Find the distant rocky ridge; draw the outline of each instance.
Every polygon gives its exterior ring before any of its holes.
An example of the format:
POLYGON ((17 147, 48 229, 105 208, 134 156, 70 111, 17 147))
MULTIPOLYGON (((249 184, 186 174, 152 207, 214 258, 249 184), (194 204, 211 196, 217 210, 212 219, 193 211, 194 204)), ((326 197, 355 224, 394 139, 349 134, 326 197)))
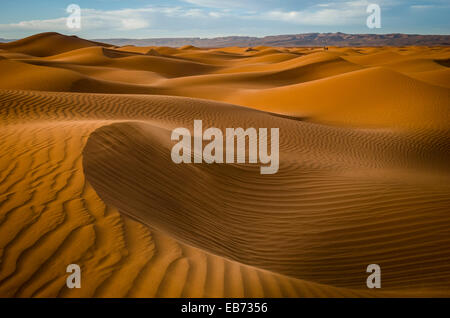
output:
MULTIPOLYGON (((118 38, 110 39, 95 39, 95 41, 111 44, 117 46, 133 45, 138 46, 160 46, 179 47, 189 45, 200 47, 223 47, 238 46, 242 47, 261 46, 295 47, 308 46, 409 46, 413 45, 422 46, 446 46, 450 45, 450 35, 429 35, 407 34, 393 33, 395 34, 347 34, 338 32, 336 33, 313 33, 269 36, 263 37, 233 36, 210 38, 159 38, 137 39, 118 38)), ((0 38, 0 43, 12 42, 16 40, 0 38)))
POLYGON ((94 41, 104 42, 119 46, 129 45, 144 46, 160 46, 179 47, 187 45, 191 45, 199 47, 223 47, 238 46, 242 47, 259 46, 274 46, 287 47, 310 46, 408 46, 412 45, 425 46, 433 46, 450 45, 450 35, 423 35, 401 34, 348 34, 337 32, 339 33, 314 33, 270 36, 262 37, 233 36, 212 38, 164 38, 142 39, 98 39, 94 41))

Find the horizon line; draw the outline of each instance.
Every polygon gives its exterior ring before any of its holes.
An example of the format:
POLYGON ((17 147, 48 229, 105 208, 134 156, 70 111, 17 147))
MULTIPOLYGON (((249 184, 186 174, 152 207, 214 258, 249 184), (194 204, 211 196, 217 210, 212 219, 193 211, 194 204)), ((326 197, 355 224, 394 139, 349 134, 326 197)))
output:
POLYGON ((175 36, 163 37, 144 37, 140 38, 124 37, 98 37, 90 38, 84 37, 74 34, 64 33, 53 31, 46 31, 44 32, 40 32, 27 36, 20 38, 5 38, 0 36, 1 39, 8 40, 18 40, 30 37, 41 34, 52 33, 68 36, 76 37, 91 40, 105 39, 116 40, 124 39, 131 40, 140 40, 163 39, 203 39, 210 40, 208 39, 227 38, 233 37, 252 38, 256 38, 261 39, 269 37, 286 36, 302 35, 315 34, 333 34, 356 35, 369 35, 374 36, 397 35, 420 36, 450 36, 450 34, 432 34, 410 33, 399 32, 381 33, 349 33, 337 31, 335 32, 316 32, 294 33, 286 33, 270 35, 255 36, 247 35, 227 35, 207 37, 189 36, 179 37, 175 36))

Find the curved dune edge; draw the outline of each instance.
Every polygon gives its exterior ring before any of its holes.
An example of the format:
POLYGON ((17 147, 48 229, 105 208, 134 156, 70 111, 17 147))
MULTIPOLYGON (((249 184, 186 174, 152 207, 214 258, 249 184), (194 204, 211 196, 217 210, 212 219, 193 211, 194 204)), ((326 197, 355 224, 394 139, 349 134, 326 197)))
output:
MULTIPOLYGON (((2 194, 0 205, 0 296, 5 297, 197 297, 257 297, 262 296, 313 297, 402 296, 449 296, 444 289, 447 263, 435 263, 441 275, 420 284, 421 288, 392 287, 381 291, 369 292, 364 288, 339 288, 319 283, 321 270, 309 267, 320 275, 315 277, 306 271, 304 275, 313 279, 300 279, 231 260, 184 243, 179 238, 174 239, 166 229, 153 230, 119 213, 117 209, 101 200, 83 174, 83 150, 87 142, 99 141, 98 134, 111 129, 115 137, 115 125, 128 127, 130 120, 150 124, 158 130, 190 125, 192 118, 201 114, 207 124, 215 124, 216 117, 238 123, 244 120, 253 125, 285 125, 287 130, 299 125, 306 129, 330 129, 335 132, 343 130, 293 121, 234 106, 191 99, 171 97, 155 97, 15 91, 0 91, 1 135, 2 152, 0 184, 2 194), (83 289, 69 291, 65 286, 65 267, 71 263, 79 263, 83 271, 83 289)), ((441 214, 441 218, 429 222, 427 234, 435 238, 439 227, 448 228, 441 214)), ((280 145, 285 153, 297 151, 293 145, 305 146, 298 139, 290 138, 294 144, 284 141, 280 145)), ((384 156, 384 166, 403 161, 402 156, 384 156)), ((315 171, 318 157, 313 153, 310 158, 305 154, 303 160, 312 164, 310 174, 315 171)), ((424 252, 424 260, 445 259, 445 255, 424 252)), ((307 144, 317 138, 305 131, 303 138, 307 144)), ((333 139, 325 141, 334 134, 322 133, 323 142, 335 143, 333 139)), ((345 165, 349 162, 365 162, 356 159, 349 153, 345 165)), ((413 204, 427 203, 423 196, 413 204)), ((445 205, 449 202, 442 198, 438 201, 445 205)), ((352 138, 353 133, 349 130, 346 138, 352 138)), ((419 166, 428 167, 424 162, 418 162, 419 166)), ((373 166, 373 160, 363 165, 373 166)))
MULTIPOLYGON (((399 224, 406 220, 396 220, 400 213, 387 214, 386 226, 391 230, 405 230, 404 234, 387 235, 383 223, 373 225, 383 241, 373 244, 377 239, 371 235, 369 244, 363 234, 350 233, 353 243, 345 238, 344 229, 324 240, 331 241, 334 248, 348 249, 342 253, 347 256, 336 261, 341 262, 347 257, 346 264, 337 270, 333 270, 333 250, 325 249, 327 264, 314 263, 314 257, 305 265, 312 267, 304 272, 318 271, 312 279, 326 279, 348 287, 337 288, 331 285, 313 283, 294 277, 301 276, 302 270, 292 272, 292 268, 305 266, 299 258, 308 257, 301 249, 305 246, 308 235, 302 235, 301 231, 315 231, 318 227, 305 227, 296 232, 296 227, 304 222, 296 223, 294 214, 281 211, 272 211, 263 204, 274 204, 260 198, 271 196, 269 191, 281 191, 288 175, 296 175, 290 169, 285 176, 281 170, 281 182, 269 181, 270 185, 264 188, 256 170, 249 167, 247 171, 235 167, 213 166, 196 168, 191 166, 181 167, 170 162, 170 132, 163 128, 143 122, 123 122, 101 127, 91 134, 84 151, 84 166, 86 177, 105 203, 116 207, 123 213, 149 226, 151 230, 174 238, 180 246, 192 248, 203 255, 240 267, 243 281, 251 279, 252 285, 256 282, 246 274, 249 269, 261 275, 269 275, 274 288, 268 293, 264 286, 250 286, 243 288, 260 289, 259 293, 239 294, 246 297, 260 296, 265 297, 415 297, 448 296, 445 282, 424 282, 421 272, 416 278, 418 284, 429 287, 403 289, 398 287, 414 286, 414 274, 401 280, 394 277, 404 272, 401 267, 408 266, 412 272, 422 271, 422 264, 438 262, 442 255, 429 255, 428 251, 419 252, 416 246, 391 246, 392 250, 385 248, 386 243, 396 245, 388 236, 402 236, 401 243, 409 233, 409 225, 399 224), (398 270, 391 282, 384 283, 393 289, 373 293, 362 289, 365 273, 357 273, 367 261, 356 266, 357 260, 367 258, 358 252, 358 241, 372 249, 368 254, 387 255, 382 263, 392 263, 398 270), (300 294, 289 294, 280 280, 286 280, 297 289, 305 291, 314 286, 316 292, 300 294), (391 254, 395 250, 411 254, 402 260, 391 254), (244 192, 238 188, 229 188, 242 183, 246 179, 244 192), (289 248, 298 247, 289 255, 289 248), (357 271, 348 270, 353 265, 357 271), (232 201, 231 196, 240 198, 232 201), (344 244, 337 243, 340 238, 344 244), (255 204, 260 199, 261 204, 255 204)), ((437 242, 426 242, 427 250, 449 245, 444 235, 436 235, 437 242)), ((399 194, 398 201, 412 199, 405 193, 411 190, 405 185, 404 194, 399 194)), ((433 203, 429 207, 420 200, 422 208, 431 210, 439 206, 433 203)), ((319 206, 313 218, 316 222, 321 215, 319 206)), ((321 246, 317 245, 308 251, 320 253, 321 246)), ((442 214, 439 221, 449 223, 448 217, 442 214)), ((370 196, 370 191, 361 191, 360 195, 370 196)), ((348 223, 343 227, 352 231, 352 225, 348 223)), ((429 194, 430 198, 439 198, 437 193, 429 194)), ((332 226, 323 232, 339 230, 332 226)), ((290 197, 283 194, 283 204, 290 197)), ((443 209, 450 204, 444 199, 443 209)), ((307 173, 303 173, 301 178, 307 178, 307 173)), ((368 205, 378 206, 374 201, 368 205)), ((414 233, 418 238, 424 234, 414 233)), ((357 205, 358 199, 351 199, 357 205)), ((408 202, 406 208, 412 208, 408 202)))
MULTIPOLYGON (((2 195, 0 203, 0 297, 239 297, 284 296, 289 297, 342 295, 339 289, 327 288, 316 284, 297 281, 220 258, 177 242, 169 236, 153 231, 118 212, 115 208, 105 205, 85 179, 82 170, 82 150, 90 134, 97 129, 112 122, 111 116, 134 118, 146 118, 145 111, 148 106, 164 106, 173 99, 167 98, 149 100, 141 98, 70 94, 60 96, 60 94, 17 91, 0 91, 1 133, 2 148, 9 151, 2 152, 0 188, 2 195), (71 263, 81 264, 83 274, 82 290, 70 290, 65 287, 65 267, 71 263)), ((187 104, 182 100, 175 100, 176 104, 187 104)))

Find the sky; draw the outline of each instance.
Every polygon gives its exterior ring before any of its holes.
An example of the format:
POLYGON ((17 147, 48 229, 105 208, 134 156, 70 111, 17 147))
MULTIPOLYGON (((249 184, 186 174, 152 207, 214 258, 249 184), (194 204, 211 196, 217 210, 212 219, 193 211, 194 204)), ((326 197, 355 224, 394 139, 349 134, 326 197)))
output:
POLYGON ((450 0, 430 0, 426 1, 404 0, 340 0, 336 1, 324 0, 315 1, 311 0, 156 0, 152 1, 140 0, 74 0, 70 1, 52 0, 2 0, 0 15, 0 38, 15 39, 42 32, 51 31, 91 39, 124 38, 192 37, 247 36, 260 36, 317 32, 372 33, 446 34, 450 34, 450 0), (381 28, 370 29, 365 22, 370 14, 366 11, 369 4, 377 4, 380 8, 381 28), (71 4, 77 4, 81 9, 80 28, 68 28, 67 23, 68 16, 67 7, 71 4))

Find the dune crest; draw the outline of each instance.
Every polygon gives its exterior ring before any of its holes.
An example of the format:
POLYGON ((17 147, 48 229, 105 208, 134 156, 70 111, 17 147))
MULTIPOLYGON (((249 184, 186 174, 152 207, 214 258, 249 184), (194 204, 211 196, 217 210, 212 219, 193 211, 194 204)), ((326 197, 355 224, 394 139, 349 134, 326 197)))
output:
POLYGON ((82 39, 75 36, 66 36, 53 32, 48 32, 31 36, 17 41, 6 43, 0 43, 0 49, 6 50, 10 52, 22 53, 38 57, 43 57, 62 53, 85 47, 100 46, 108 47, 112 45, 82 39))

